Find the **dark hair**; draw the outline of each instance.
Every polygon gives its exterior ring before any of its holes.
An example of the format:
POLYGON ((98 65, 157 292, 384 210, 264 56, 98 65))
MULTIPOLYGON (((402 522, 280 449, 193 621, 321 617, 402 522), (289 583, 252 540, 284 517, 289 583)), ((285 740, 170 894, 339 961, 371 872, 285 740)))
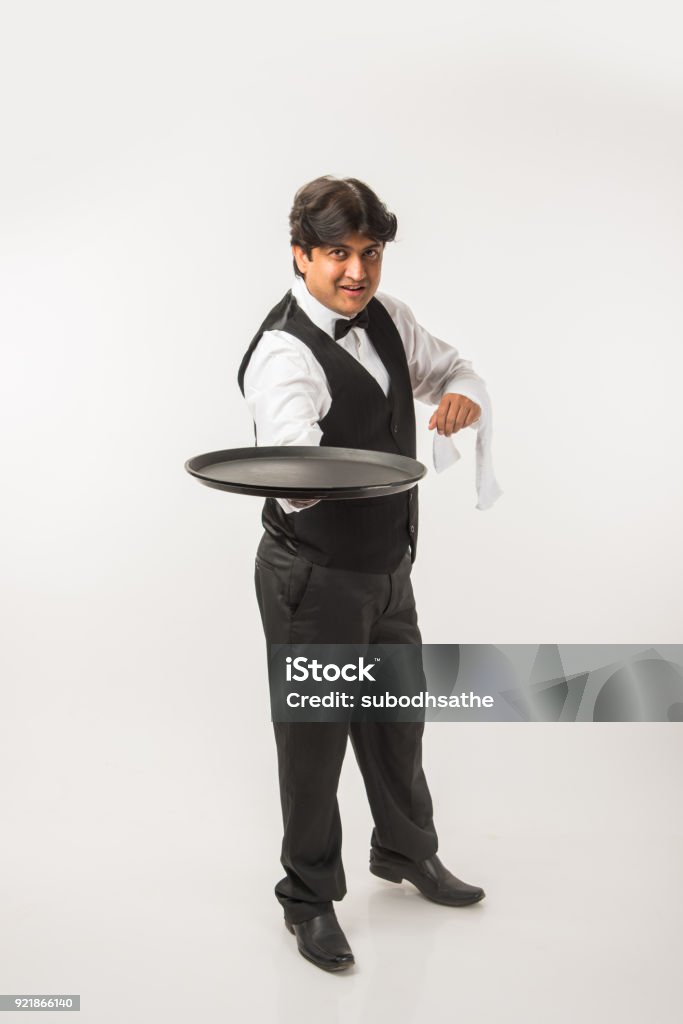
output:
MULTIPOLYGON (((315 179, 300 188, 296 193, 290 213, 290 245, 300 245, 310 260, 313 247, 338 243, 351 232, 358 232, 380 242, 394 241, 397 229, 397 219, 366 184, 355 178, 338 179, 329 174, 315 179)), ((293 260, 295 274, 301 276, 295 260, 293 260)))

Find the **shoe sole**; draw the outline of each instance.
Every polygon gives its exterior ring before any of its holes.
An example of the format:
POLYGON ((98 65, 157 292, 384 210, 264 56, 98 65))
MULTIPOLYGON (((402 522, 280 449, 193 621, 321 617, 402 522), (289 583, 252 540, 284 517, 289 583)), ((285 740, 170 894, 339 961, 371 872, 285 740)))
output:
POLYGON ((432 896, 422 891, 417 884, 408 877, 402 874, 393 867, 381 865, 370 865, 370 872, 376 876, 390 882, 398 884, 405 880, 411 883, 423 896, 431 901, 441 905, 458 907, 472 905, 482 900, 485 896, 484 890, 479 894, 459 900, 447 900, 441 899, 436 896, 432 896))
MULTIPOLYGON (((297 945, 298 951, 302 957, 315 966, 327 972, 333 973, 343 971, 355 965, 354 959, 338 964, 327 964, 316 960, 306 955, 297 945)), ((290 933, 296 936, 293 926, 285 920, 285 926, 290 933)))

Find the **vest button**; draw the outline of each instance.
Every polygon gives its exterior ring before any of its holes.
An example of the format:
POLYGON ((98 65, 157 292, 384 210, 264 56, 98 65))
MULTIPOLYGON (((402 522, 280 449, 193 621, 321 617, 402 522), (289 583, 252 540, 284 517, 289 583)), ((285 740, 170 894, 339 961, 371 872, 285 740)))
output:
POLYGON ((393 427, 393 433, 396 434, 398 433, 398 424, 394 424, 393 427))
POLYGON ((411 525, 409 529, 410 529, 410 531, 411 535, 415 533, 415 526, 413 525, 411 525))

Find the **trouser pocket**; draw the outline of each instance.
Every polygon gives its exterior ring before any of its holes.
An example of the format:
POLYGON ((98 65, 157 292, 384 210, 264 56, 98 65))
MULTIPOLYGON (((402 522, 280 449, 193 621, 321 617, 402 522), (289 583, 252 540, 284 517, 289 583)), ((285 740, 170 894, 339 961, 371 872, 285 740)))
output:
MULTIPOLYGON (((314 567, 313 563, 278 544, 266 533, 259 546, 256 557, 256 587, 260 606, 264 603, 269 606, 267 617, 262 606, 262 617, 267 618, 270 625, 275 626, 278 619, 282 627, 286 627, 286 623, 292 620, 299 610, 310 587, 314 567)), ((270 642, 283 642, 273 636, 270 642)), ((276 629, 277 636, 280 637, 280 629, 276 629)))
POLYGON ((296 615, 302 604, 310 585, 313 573, 314 565, 297 555, 293 559, 290 571, 287 592, 287 601, 292 616, 296 615))

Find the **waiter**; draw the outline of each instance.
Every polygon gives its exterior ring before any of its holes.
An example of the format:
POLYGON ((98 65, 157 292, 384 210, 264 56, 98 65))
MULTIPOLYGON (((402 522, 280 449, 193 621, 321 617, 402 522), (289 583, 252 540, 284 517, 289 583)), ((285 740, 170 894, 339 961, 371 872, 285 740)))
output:
MULTIPOLYGON (((254 421, 257 445, 325 445, 371 450, 416 457, 414 397, 437 406, 428 425, 452 451, 451 434, 474 424, 477 431, 479 507, 487 507, 499 493, 489 463, 490 412, 484 383, 454 349, 425 331, 405 304, 378 291, 385 245, 396 237, 397 219, 366 184, 356 179, 324 176, 301 187, 289 213, 295 277, 291 289, 265 318, 241 362, 238 379, 254 421)), ((460 881, 439 862, 430 793, 421 764, 422 723, 274 723, 284 832, 280 859, 286 873, 274 890, 302 956, 325 970, 344 970, 355 962, 332 905, 347 892, 341 856, 341 822, 335 793, 349 735, 364 781, 374 821, 370 854, 370 872, 392 882, 410 881, 426 898, 452 907, 481 901, 484 889, 460 881)), ((410 573, 416 550, 418 522, 417 487, 409 491, 368 500, 309 502, 266 498, 262 517, 265 531, 256 555, 256 591, 267 644, 420 644, 410 573)))

